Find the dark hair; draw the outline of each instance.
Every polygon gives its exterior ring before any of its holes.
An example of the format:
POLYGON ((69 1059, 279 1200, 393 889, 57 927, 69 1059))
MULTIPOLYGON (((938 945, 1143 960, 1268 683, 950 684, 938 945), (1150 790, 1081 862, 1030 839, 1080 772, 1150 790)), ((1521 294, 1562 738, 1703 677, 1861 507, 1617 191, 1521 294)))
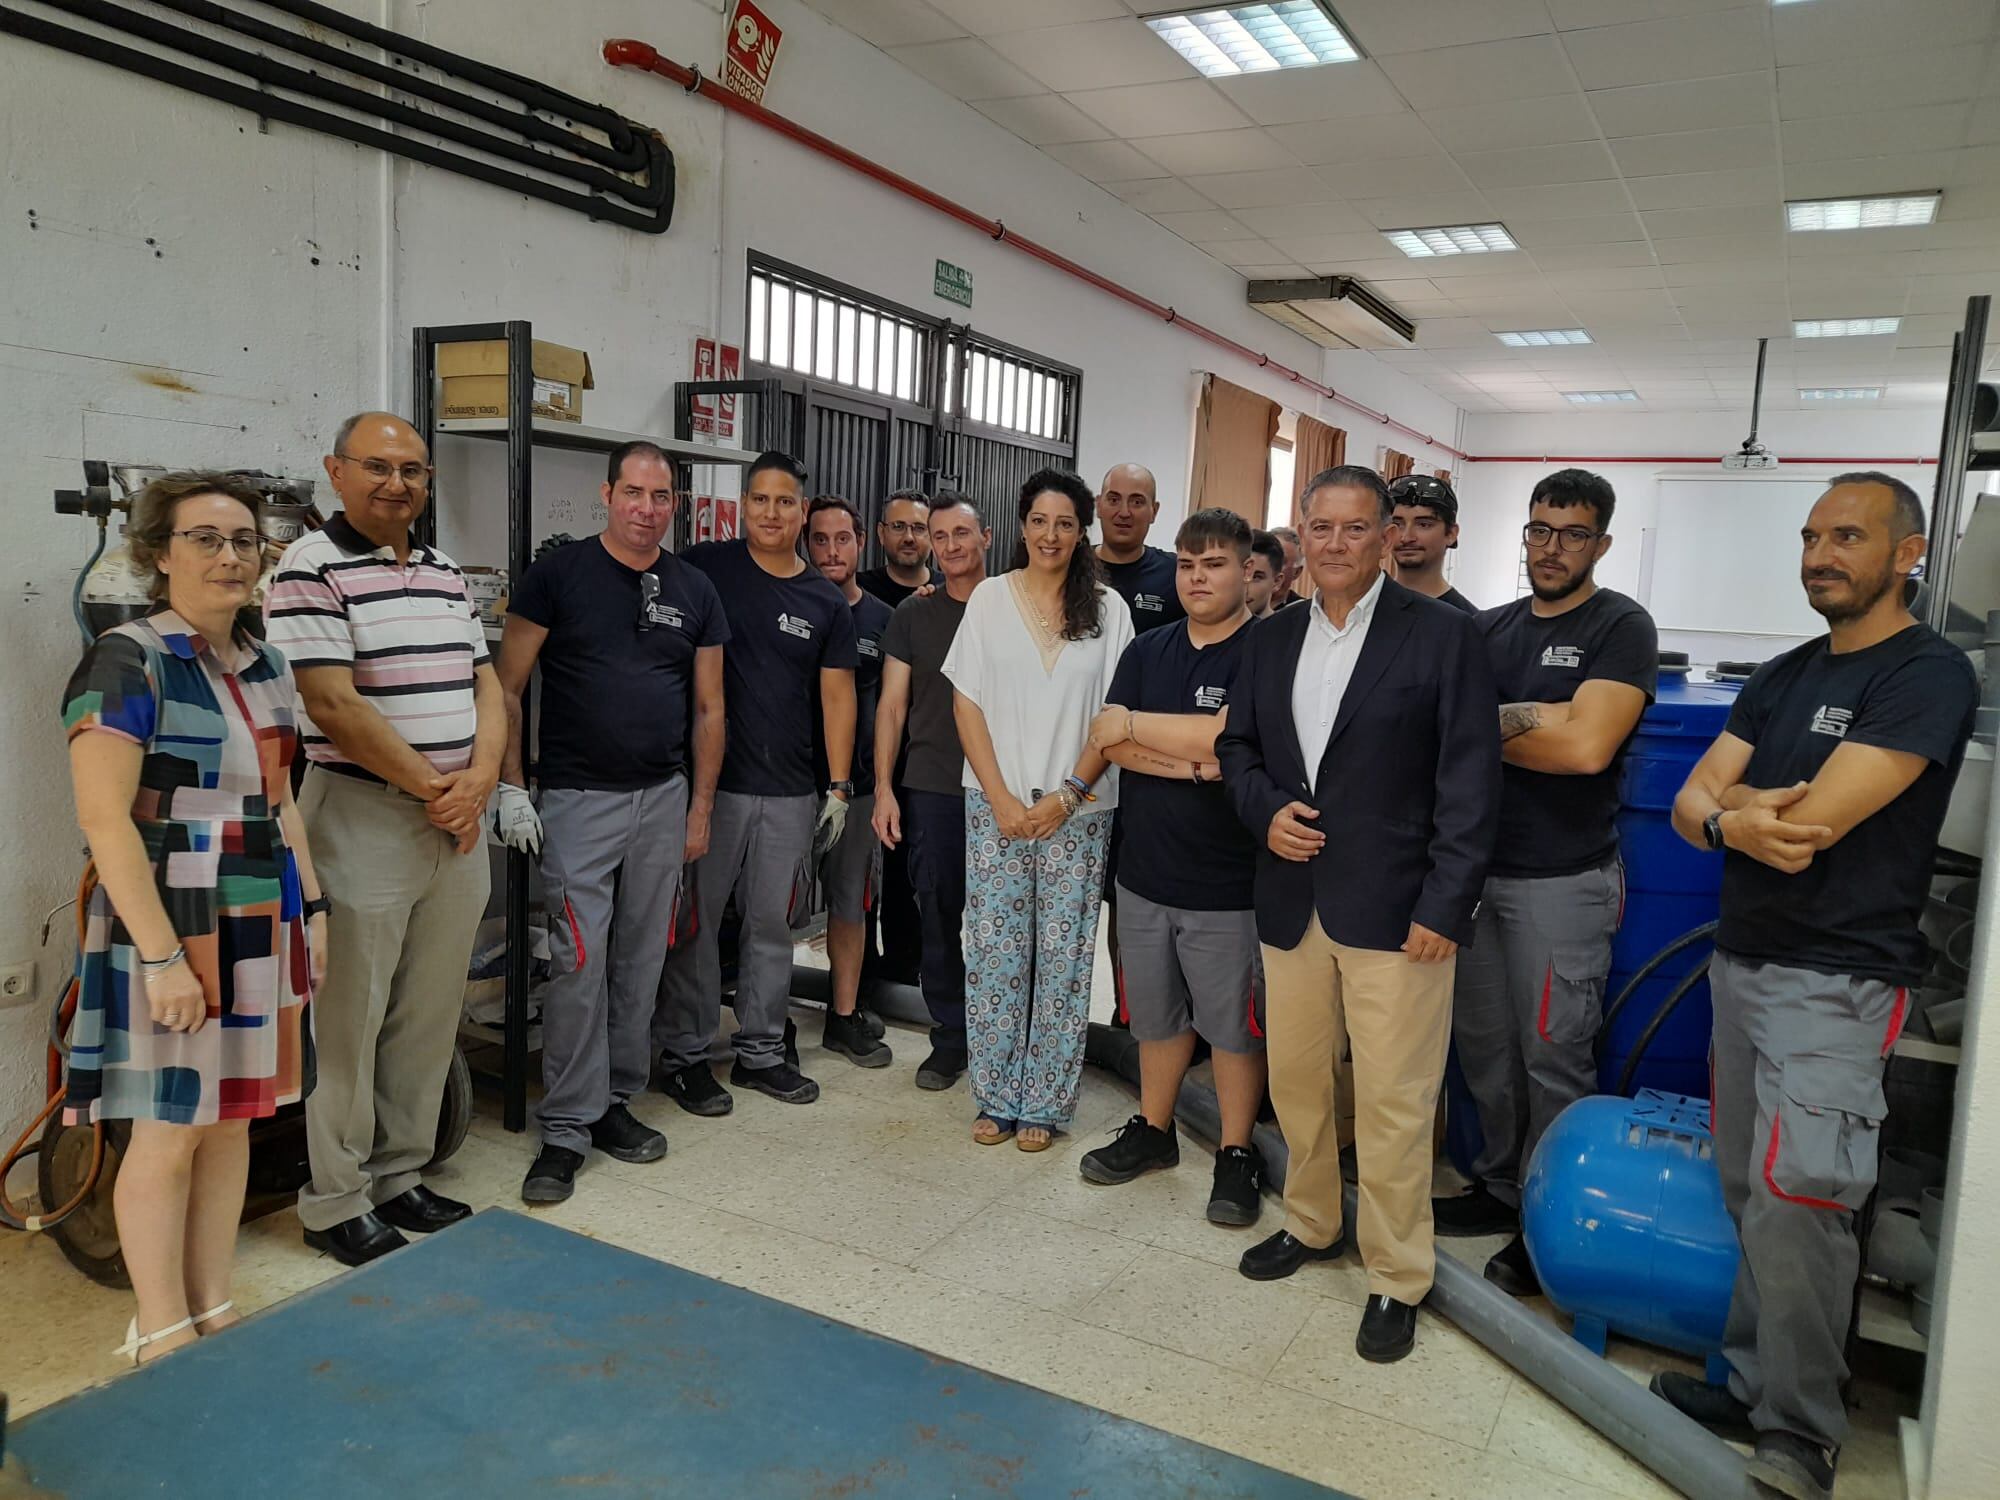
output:
POLYGON ((767 450, 759 455, 743 473, 743 490, 747 493, 756 475, 767 470, 776 470, 791 476, 803 490, 807 477, 807 470, 800 460, 780 450, 767 450))
POLYGON ((1309 510, 1315 493, 1322 488, 1339 486, 1357 488, 1372 492, 1377 497, 1381 522, 1385 524, 1391 519, 1393 512, 1388 486, 1377 471, 1367 466, 1342 464, 1320 471, 1309 480, 1301 493, 1300 510, 1302 515, 1309 510))
POLYGON ((885 510, 888 504, 898 501, 910 501, 929 508, 932 504, 931 499, 921 489, 911 488, 902 488, 891 492, 883 499, 883 506, 885 510))
POLYGON ((1184 521, 1176 533, 1175 550, 1198 556, 1217 546, 1233 549, 1240 560, 1247 560, 1251 549, 1252 531, 1247 521, 1234 511, 1219 507, 1211 507, 1195 512, 1184 521))
POLYGON ((1025 524, 1037 497, 1048 492, 1060 493, 1071 502, 1079 522, 1079 537, 1069 563, 1063 587, 1063 639, 1076 640, 1101 635, 1103 616, 1099 562, 1088 540, 1090 523, 1095 511, 1095 496, 1076 473, 1046 467, 1033 473, 1021 488, 1017 514, 1024 532, 1016 544, 1011 566, 1016 569, 1027 567, 1025 524))
POLYGON ((662 447, 651 441, 643 439, 636 439, 619 445, 610 452, 607 465, 606 483, 615 487, 620 481, 623 466, 628 458, 635 456, 654 458, 667 465, 671 474, 673 470, 673 461, 662 447))
POLYGON ((213 493, 239 502, 250 512, 253 528, 261 526, 263 494, 247 480, 218 471, 185 471, 162 475, 150 481, 131 501, 125 533, 131 570, 146 580, 149 595, 156 603, 168 599, 169 578, 157 565, 170 549, 178 506, 184 500, 213 493))
POLYGON ((1834 476, 1829 482, 1828 489, 1845 484, 1873 484, 1888 489, 1894 498, 1894 515, 1892 521, 1892 545, 1913 534, 1925 534, 1927 522, 1922 504, 1913 487, 1882 471, 1853 471, 1834 476))
POLYGON ((986 521, 975 500, 965 492, 945 490, 928 499, 926 503, 932 516, 943 510, 962 508, 969 511, 982 530, 986 529, 986 521))
POLYGON ((810 502, 807 513, 807 526, 809 530, 812 519, 823 513, 836 511, 846 514, 852 522, 858 538, 862 531, 862 522, 857 510, 844 497, 829 494, 816 497, 810 502))
POLYGON ((1594 511, 1596 525, 1601 533, 1609 530, 1615 506, 1615 492, 1610 482, 1602 476, 1579 468, 1568 468, 1547 475, 1535 485, 1530 498, 1530 508, 1544 502, 1557 508, 1588 507, 1594 511))
POLYGON ((1263 556, 1271 563, 1274 575, 1283 569, 1285 560, 1282 543, 1272 531, 1252 530, 1249 549, 1251 554, 1263 556))
POLYGON ((1430 509, 1446 526, 1457 525, 1459 502, 1449 483, 1433 475, 1404 475, 1389 485, 1392 506, 1410 505, 1430 509))

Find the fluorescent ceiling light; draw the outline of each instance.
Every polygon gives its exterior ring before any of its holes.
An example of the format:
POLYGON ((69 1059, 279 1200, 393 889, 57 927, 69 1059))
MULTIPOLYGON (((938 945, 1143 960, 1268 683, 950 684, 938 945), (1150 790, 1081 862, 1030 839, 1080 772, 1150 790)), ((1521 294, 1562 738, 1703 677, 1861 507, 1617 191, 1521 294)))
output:
POLYGON ((1812 401, 1853 402, 1879 400, 1883 394, 1883 387, 1823 388, 1799 388, 1798 399, 1812 401))
POLYGON ((1942 194, 1934 191, 1919 194, 1887 195, 1857 198, 1789 201, 1787 205, 1788 228, 1793 231, 1847 230, 1928 225, 1935 221, 1942 194))
POLYGON ((1563 392, 1564 398, 1575 404, 1593 405, 1598 404, 1632 403, 1641 400, 1635 390, 1607 390, 1605 391, 1585 391, 1563 392))
POLYGON ((1582 329, 1538 330, 1503 332, 1495 334, 1499 341, 1511 347, 1536 347, 1558 345, 1581 345, 1593 343, 1591 337, 1582 329))
POLYGON ((1178 52, 1205 77, 1220 77, 1357 60, 1360 54, 1329 14, 1314 0, 1273 0, 1259 4, 1240 4, 1144 17, 1145 24, 1178 52))
POLYGON ((1515 250, 1519 247, 1501 224, 1488 224, 1388 230, 1384 236, 1407 256, 1414 258, 1515 250))
POLYGON ((1841 319, 1796 320, 1794 326, 1794 337, 1799 338, 1813 338, 1880 335, 1896 333, 1900 326, 1900 317, 1858 317, 1841 319))

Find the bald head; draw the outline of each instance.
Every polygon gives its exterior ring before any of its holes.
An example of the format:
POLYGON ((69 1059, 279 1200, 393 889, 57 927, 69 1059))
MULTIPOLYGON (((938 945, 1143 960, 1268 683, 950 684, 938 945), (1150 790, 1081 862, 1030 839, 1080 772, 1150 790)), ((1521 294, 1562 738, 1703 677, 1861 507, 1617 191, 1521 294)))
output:
POLYGON ((366 411, 346 419, 337 430, 333 452, 325 458, 325 469, 350 524, 377 545, 404 546, 410 528, 429 503, 432 475, 426 445, 409 422, 390 412, 366 411))
POLYGON ((1136 561, 1142 554, 1150 528, 1158 513, 1155 478, 1149 469, 1137 464, 1119 464, 1108 471, 1097 499, 1097 513, 1104 539, 1099 549, 1100 556, 1111 562, 1136 561))
POLYGON ((384 411, 364 411, 353 414, 342 422, 336 431, 332 451, 337 455, 348 452, 356 432, 363 429, 378 430, 384 435, 393 434, 398 439, 416 443, 421 449, 422 441, 411 424, 399 415, 384 411))

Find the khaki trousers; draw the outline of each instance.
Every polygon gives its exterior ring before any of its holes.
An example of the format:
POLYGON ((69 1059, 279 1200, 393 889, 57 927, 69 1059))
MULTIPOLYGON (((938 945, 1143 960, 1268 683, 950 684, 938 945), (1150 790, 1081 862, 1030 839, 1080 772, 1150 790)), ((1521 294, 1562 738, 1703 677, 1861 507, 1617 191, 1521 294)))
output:
POLYGON ((1372 1295, 1387 1295, 1410 1305, 1421 1301, 1431 1287, 1435 1266, 1431 1206, 1434 1119, 1449 1042, 1455 963, 1414 964, 1403 953, 1350 947, 1328 939, 1315 917, 1297 948, 1262 947, 1267 987, 1267 1045, 1270 1091, 1290 1157, 1285 1186, 1286 1229, 1308 1246, 1325 1247, 1339 1239, 1343 1226, 1336 1098, 1343 1053, 1351 1049, 1354 1140, 1358 1164, 1358 1244, 1372 1295))
POLYGON ((489 852, 483 839, 470 855, 457 855, 451 838, 429 823, 423 804, 399 791, 314 767, 298 798, 318 879, 329 900, 327 978, 310 1005, 320 1074, 306 1105, 307 1143, 313 1179, 298 1199, 299 1216, 306 1229, 328 1229, 420 1184, 420 1172, 434 1154, 443 1092, 461 1013, 469 959, 490 886, 489 852))

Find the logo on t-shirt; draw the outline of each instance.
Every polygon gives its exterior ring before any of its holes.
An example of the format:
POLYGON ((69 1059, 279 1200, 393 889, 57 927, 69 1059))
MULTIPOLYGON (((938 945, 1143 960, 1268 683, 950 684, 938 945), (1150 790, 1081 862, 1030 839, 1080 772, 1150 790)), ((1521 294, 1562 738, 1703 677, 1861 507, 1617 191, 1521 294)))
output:
POLYGON ((1197 708, 1205 710, 1218 710, 1227 706, 1228 690, 1226 686, 1197 686, 1193 695, 1197 708))
POLYGON ((1844 738, 1853 719, 1854 711, 1850 708, 1824 705, 1817 709, 1809 726, 1810 732, 1829 735, 1836 738, 1844 738))
POLYGON ((860 655, 879 659, 882 653, 879 642, 875 637, 862 636, 857 638, 857 648, 860 655))
POLYGON ((1550 646, 1543 651, 1540 664, 1545 667, 1580 668, 1583 663, 1583 651, 1581 647, 1571 646, 1550 646))
POLYGON ((655 624, 666 625, 675 629, 684 629, 685 625, 684 617, 676 606, 656 601, 648 606, 649 619, 655 624))
POLYGON ((777 618, 778 628, 783 632, 803 640, 811 640, 813 632, 812 621, 801 617, 796 617, 782 612, 777 618))
POLYGON ((1135 592, 1130 607, 1135 611, 1144 611, 1164 614, 1167 606, 1162 596, 1139 592, 1135 592))

